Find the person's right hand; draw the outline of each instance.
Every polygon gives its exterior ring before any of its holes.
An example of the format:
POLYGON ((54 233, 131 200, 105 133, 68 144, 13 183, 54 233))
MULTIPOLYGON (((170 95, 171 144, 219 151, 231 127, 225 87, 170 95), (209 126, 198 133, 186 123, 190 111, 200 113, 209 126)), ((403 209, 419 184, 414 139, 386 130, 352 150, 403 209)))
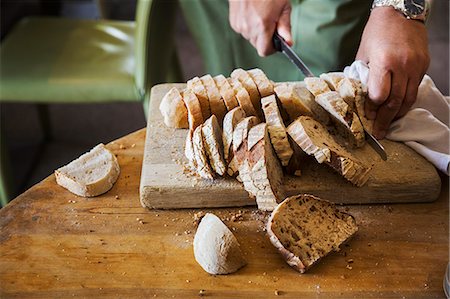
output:
POLYGON ((229 21, 233 30, 239 33, 255 47, 260 56, 266 56, 275 52, 273 46, 272 37, 276 30, 290 46, 293 44, 291 32, 290 18, 291 10, 291 5, 289 0, 229 0, 229 21))

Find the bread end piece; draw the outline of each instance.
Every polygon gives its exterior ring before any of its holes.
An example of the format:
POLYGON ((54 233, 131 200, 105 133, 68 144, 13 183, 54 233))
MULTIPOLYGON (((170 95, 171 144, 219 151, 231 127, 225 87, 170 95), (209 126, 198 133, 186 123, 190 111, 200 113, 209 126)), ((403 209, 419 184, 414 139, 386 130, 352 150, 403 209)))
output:
POLYGON ((103 144, 99 144, 90 151, 80 156, 80 157, 55 171, 55 175, 57 184, 65 188, 76 195, 84 197, 93 197, 105 193, 110 190, 118 178, 120 171, 120 167, 114 154, 107 149, 103 144))
POLYGON ((176 128, 188 128, 188 113, 181 94, 178 89, 174 87, 167 92, 164 96, 160 104, 159 108, 164 120, 165 125, 169 127, 176 128))

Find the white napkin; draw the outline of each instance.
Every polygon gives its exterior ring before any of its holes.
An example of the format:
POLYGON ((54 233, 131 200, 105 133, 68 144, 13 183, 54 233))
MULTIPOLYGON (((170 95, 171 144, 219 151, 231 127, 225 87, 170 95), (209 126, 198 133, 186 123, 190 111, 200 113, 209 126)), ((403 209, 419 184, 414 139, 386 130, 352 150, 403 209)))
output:
MULTIPOLYGON (((439 91, 430 77, 425 75, 419 87, 416 103, 410 109, 405 116, 393 122, 390 127, 387 133, 386 138, 394 141, 403 142, 410 147, 423 156, 442 172, 450 176, 450 144, 449 146, 450 138, 449 120, 450 112, 450 97, 446 97, 439 91)), ((361 61, 356 61, 351 65, 343 69, 346 76, 360 80, 363 84, 367 84, 369 72, 368 65, 361 61)))

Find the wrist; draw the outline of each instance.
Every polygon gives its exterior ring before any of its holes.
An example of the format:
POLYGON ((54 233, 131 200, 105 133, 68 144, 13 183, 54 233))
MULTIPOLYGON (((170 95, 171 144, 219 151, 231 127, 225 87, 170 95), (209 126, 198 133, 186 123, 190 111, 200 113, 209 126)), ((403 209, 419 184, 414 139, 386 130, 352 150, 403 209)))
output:
POLYGON ((372 9, 383 7, 389 7, 394 9, 402 14, 406 19, 419 21, 425 23, 429 12, 431 0, 373 0, 372 9))

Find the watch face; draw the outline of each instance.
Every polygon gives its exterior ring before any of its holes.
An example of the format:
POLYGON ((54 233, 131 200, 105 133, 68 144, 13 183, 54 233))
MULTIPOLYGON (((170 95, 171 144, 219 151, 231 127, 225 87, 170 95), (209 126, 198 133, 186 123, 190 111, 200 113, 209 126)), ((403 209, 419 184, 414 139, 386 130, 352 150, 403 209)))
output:
POLYGON ((417 16, 423 13, 425 9, 425 0, 404 0, 404 4, 405 8, 408 13, 408 14, 417 16))

